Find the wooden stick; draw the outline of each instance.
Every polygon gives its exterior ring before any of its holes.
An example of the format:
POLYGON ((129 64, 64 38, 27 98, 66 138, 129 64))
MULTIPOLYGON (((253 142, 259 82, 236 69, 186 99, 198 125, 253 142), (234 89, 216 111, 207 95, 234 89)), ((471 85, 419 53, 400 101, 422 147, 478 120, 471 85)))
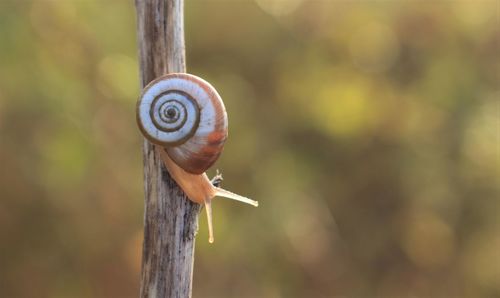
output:
MULTIPOLYGON (((198 216, 201 205, 190 202, 169 175, 153 145, 145 140, 143 147, 145 195, 144 236, 142 262, 141 297, 191 297, 192 279, 194 256, 195 237, 198 227, 198 216)), ((166 73, 186 71, 185 62, 184 28, 183 23, 183 0, 136 0, 138 41, 141 79, 142 88, 156 77, 166 73)))

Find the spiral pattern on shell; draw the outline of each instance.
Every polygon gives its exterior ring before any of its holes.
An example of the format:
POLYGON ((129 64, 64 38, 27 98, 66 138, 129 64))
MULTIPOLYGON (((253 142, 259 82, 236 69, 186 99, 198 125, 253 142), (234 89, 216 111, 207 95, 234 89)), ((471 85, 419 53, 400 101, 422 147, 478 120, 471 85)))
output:
POLYGON ((165 75, 156 79, 146 86, 137 104, 137 121, 140 129, 145 137, 153 143, 164 147, 166 151, 175 163, 188 172, 195 174, 200 174, 206 171, 218 158, 222 151, 228 132, 228 125, 227 116, 223 102, 216 90, 206 81, 193 75, 176 73, 165 75))

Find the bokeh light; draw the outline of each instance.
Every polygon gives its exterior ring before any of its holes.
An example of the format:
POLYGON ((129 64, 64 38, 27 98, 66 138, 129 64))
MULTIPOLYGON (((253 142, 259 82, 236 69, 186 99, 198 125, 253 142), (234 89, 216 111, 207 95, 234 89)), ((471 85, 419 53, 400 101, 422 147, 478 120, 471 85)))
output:
MULTIPOLYGON (((221 198, 214 202, 214 222, 218 240, 210 246, 202 213, 196 251, 193 297, 495 297, 500 295, 500 81, 500 20, 498 0, 461 1, 367 1, 240 0, 236 1, 185 1, 187 71, 209 80, 223 97, 229 117, 229 136, 223 154, 209 174, 222 170, 225 187, 260 201, 260 208, 246 208, 221 198)), ((140 91, 133 1, 66 0, 0 0, 0 297, 137 297, 139 291, 143 212, 142 137, 135 123, 135 103, 140 91)))

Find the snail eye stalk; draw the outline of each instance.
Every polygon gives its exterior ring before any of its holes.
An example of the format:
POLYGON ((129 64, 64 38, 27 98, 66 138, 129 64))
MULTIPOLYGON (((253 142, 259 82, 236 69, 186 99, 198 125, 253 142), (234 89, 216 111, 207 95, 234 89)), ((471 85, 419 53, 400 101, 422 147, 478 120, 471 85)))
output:
POLYGON ((222 100, 214 87, 201 78, 186 73, 174 73, 159 77, 146 86, 137 104, 136 115, 139 128, 145 137, 156 146, 158 152, 172 177, 190 200, 196 203, 205 205, 207 215, 210 243, 214 242, 212 207, 212 199, 216 196, 220 196, 258 207, 258 202, 218 187, 222 178, 218 174, 212 185, 205 172, 217 160, 221 153, 228 134, 228 123, 227 114, 222 100))

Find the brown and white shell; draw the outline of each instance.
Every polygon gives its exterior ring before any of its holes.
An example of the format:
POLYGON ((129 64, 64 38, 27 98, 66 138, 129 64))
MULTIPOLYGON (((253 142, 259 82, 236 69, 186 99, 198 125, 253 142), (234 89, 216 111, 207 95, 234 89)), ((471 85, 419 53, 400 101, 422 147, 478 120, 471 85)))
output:
POLYGON ((221 153, 228 133, 228 120, 224 105, 221 98, 213 86, 197 76, 181 73, 163 75, 150 83, 145 88, 137 104, 137 121, 140 129, 145 137, 153 143, 162 146, 173 161, 187 172, 194 174, 200 174, 206 171, 217 160, 221 153))

